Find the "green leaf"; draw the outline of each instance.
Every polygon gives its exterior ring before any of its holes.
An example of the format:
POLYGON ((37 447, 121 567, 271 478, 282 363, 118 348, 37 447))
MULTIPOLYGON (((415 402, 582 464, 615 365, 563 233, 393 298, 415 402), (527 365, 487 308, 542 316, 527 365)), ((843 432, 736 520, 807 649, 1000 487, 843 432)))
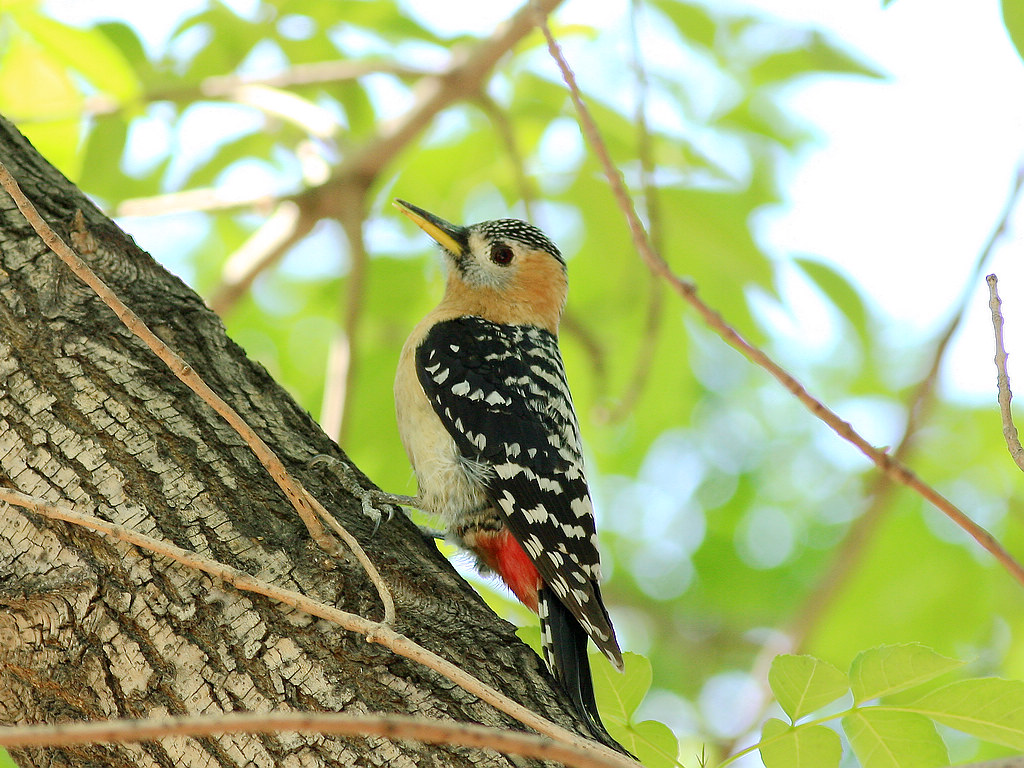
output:
POLYGON ((949 765, 948 752, 932 721, 922 715, 870 708, 854 711, 843 718, 843 726, 854 752, 863 768, 942 768, 949 765))
MULTIPOLYGON (((417 39, 435 42, 443 42, 429 27, 419 23, 413 14, 398 11, 394 2, 384 2, 377 0, 373 2, 349 2, 345 4, 344 21, 346 25, 361 27, 363 31, 371 31, 374 35, 390 41, 406 41, 410 39, 417 39)), ((295 10, 320 18, 325 25, 336 24, 338 17, 338 8, 336 0, 319 1, 311 3, 304 0, 300 3, 295 3, 295 10)))
POLYGON ((22 34, 14 34, 5 55, 0 58, 0 109, 10 117, 20 121, 51 118, 64 118, 77 116, 83 101, 66 70, 46 51, 22 34))
POLYGON ((0 747, 0 768, 19 768, 6 751, 0 747))
POLYGON ((718 31, 718 24, 707 8, 695 3, 680 2, 679 0, 663 0, 655 3, 655 7, 665 14, 684 39, 708 49, 713 48, 718 31))
POLYGON ((762 732, 762 745, 759 749, 766 768, 827 768, 831 766, 838 766, 842 755, 842 746, 838 733, 823 726, 799 726, 793 727, 778 719, 770 718, 765 722, 762 732))
POLYGON ((630 725, 623 729, 616 728, 614 724, 608 723, 610 734, 625 748, 636 756, 645 768, 671 768, 676 765, 679 748, 677 739, 669 727, 658 721, 648 720, 630 725))
POLYGON ((103 35, 123 59, 132 72, 138 83, 139 90, 158 90, 166 85, 168 80, 177 81, 174 73, 166 71, 158 74, 153 61, 148 58, 147 53, 137 31, 126 23, 114 19, 97 23, 94 29, 103 35))
POLYGON ((946 657, 921 644, 909 643, 898 645, 888 645, 861 652, 852 662, 850 672, 851 687, 856 703, 896 693, 932 679, 961 666, 964 662, 946 657))
POLYGON ((753 93, 751 98, 739 100, 733 108, 722 113, 715 122, 724 129, 734 129, 746 134, 750 137, 765 137, 791 149, 795 149, 813 139, 815 135, 808 128, 806 124, 797 119, 777 102, 758 91, 753 93))
POLYGON ((601 716, 610 734, 628 750, 637 756, 646 768, 669 767, 675 764, 678 753, 678 742, 671 730, 665 724, 655 721, 632 722, 632 717, 649 690, 652 679, 652 668, 649 660, 638 654, 628 652, 623 654, 624 671, 620 674, 602 654, 592 654, 590 658, 596 698, 601 716))
POLYGON ((624 670, 621 674, 603 657, 595 654, 591 658, 592 670, 595 688, 595 696, 600 711, 603 717, 623 724, 628 723, 650 688, 652 677, 652 669, 650 661, 641 655, 627 652, 623 654, 624 670))
POLYGON ((1001 6, 1003 22, 1014 46, 1020 57, 1024 60, 1024 0, 1002 0, 1001 6))
POLYGON ((805 274, 843 316, 848 320, 862 340, 866 340, 868 333, 868 310, 859 293, 847 276, 831 265, 813 259, 798 257, 793 259, 793 263, 805 274))
POLYGON ((808 655, 780 655, 773 660, 768 676, 769 684, 780 705, 794 722, 808 713, 815 711, 845 695, 850 686, 846 675, 828 663, 808 655))
POLYGON ((229 72, 238 67, 257 43, 267 38, 273 28, 265 19, 254 21, 237 14, 221 0, 213 0, 207 8, 182 20, 172 35, 179 39, 191 30, 198 29, 206 33, 204 42, 187 64, 184 75, 188 79, 199 81, 211 74, 229 72))
MULTIPOLYGON (((882 72, 843 49, 820 32, 794 30, 788 35, 778 37, 786 43, 765 56, 749 71, 754 83, 760 85, 783 83, 798 77, 825 72, 857 75, 879 78, 885 77, 882 72)), ((753 27, 758 32, 762 32, 762 23, 753 27)))
POLYGON ((14 33, 5 55, 0 56, 0 112, 19 123, 20 129, 44 156, 70 178, 77 178, 81 160, 77 155, 80 133, 78 117, 83 100, 65 68, 61 66, 45 51, 21 33, 14 33))
POLYGON ((98 30, 88 30, 71 27, 39 14, 27 13, 18 15, 18 24, 26 32, 33 37, 53 60, 77 72, 98 90, 120 101, 124 101, 136 96, 139 90, 139 83, 126 59, 107 36, 98 30))
POLYGON ((910 708, 943 724, 985 740, 1024 750, 1024 681, 988 678, 959 681, 930 692, 911 704, 910 708))

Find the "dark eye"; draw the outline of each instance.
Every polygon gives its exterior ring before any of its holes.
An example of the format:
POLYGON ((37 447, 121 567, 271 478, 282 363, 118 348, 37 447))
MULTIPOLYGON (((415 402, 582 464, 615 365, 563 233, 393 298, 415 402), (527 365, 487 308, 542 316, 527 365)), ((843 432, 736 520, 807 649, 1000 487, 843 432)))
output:
POLYGON ((514 256, 513 250, 508 245, 499 243, 492 246, 490 257, 492 261, 496 264, 503 266, 510 264, 514 256))

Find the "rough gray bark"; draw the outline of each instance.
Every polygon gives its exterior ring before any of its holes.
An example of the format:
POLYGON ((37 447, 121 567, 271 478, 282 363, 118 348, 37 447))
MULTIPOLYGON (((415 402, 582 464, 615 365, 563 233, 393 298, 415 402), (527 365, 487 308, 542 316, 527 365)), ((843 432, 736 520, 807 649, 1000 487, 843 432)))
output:
MULTIPOLYGON (((516 728, 516 723, 433 672, 342 630, 106 537, 10 507, 0 510, 0 723, 5 725, 174 714, 281 709, 418 714, 516 728)), ((0 483, 58 504, 69 504, 375 620, 382 615, 376 592, 351 555, 332 560, 314 545, 288 501, 232 429, 177 380, 43 244, 5 193, 0 196, 0 483)), ((192 291, 154 262, 39 155, 10 124, 0 118, 0 157, 45 218, 66 240, 76 210, 81 210, 98 247, 86 261, 118 294, 260 433, 285 464, 362 543, 395 594, 399 630, 536 711, 577 731, 580 726, 538 660, 402 516, 377 532, 331 475, 306 466, 315 454, 342 455, 308 415, 224 334, 223 326, 192 291)), ((21 766, 465 766, 524 764, 493 753, 366 739, 243 735, 209 739, 176 739, 144 744, 18 750, 13 755, 21 766)))

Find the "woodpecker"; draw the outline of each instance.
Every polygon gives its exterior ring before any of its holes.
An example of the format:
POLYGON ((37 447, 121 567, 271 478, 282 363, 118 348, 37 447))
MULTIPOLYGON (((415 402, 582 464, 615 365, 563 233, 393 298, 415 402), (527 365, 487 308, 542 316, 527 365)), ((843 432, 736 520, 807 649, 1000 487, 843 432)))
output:
POLYGON ((595 733, 605 733, 595 702, 587 650, 588 636, 620 672, 623 658, 600 591, 600 565, 593 508, 584 471, 580 433, 556 337, 568 290, 566 263, 557 247, 537 228, 520 220, 502 219, 459 227, 407 202, 396 200, 396 206, 441 246, 449 272, 443 300, 414 329, 403 347, 395 381, 396 414, 401 438, 420 488, 414 505, 442 520, 449 538, 473 554, 482 573, 496 573, 521 602, 539 615, 544 660, 567 692, 580 715, 595 733))

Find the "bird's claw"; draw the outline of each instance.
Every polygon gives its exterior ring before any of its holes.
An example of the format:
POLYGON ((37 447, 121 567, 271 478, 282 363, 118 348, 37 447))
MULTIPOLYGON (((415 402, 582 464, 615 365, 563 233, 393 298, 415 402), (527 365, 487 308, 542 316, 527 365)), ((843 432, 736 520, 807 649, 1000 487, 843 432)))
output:
POLYGON ((373 488, 365 488, 360 484, 352 466, 344 461, 325 454, 319 454, 309 461, 310 467, 323 467, 331 471, 339 480, 344 488, 359 500, 363 514, 374 522, 372 534, 376 534, 384 517, 388 523, 393 519, 396 509, 401 509, 403 503, 415 501, 409 497, 395 496, 373 488))

